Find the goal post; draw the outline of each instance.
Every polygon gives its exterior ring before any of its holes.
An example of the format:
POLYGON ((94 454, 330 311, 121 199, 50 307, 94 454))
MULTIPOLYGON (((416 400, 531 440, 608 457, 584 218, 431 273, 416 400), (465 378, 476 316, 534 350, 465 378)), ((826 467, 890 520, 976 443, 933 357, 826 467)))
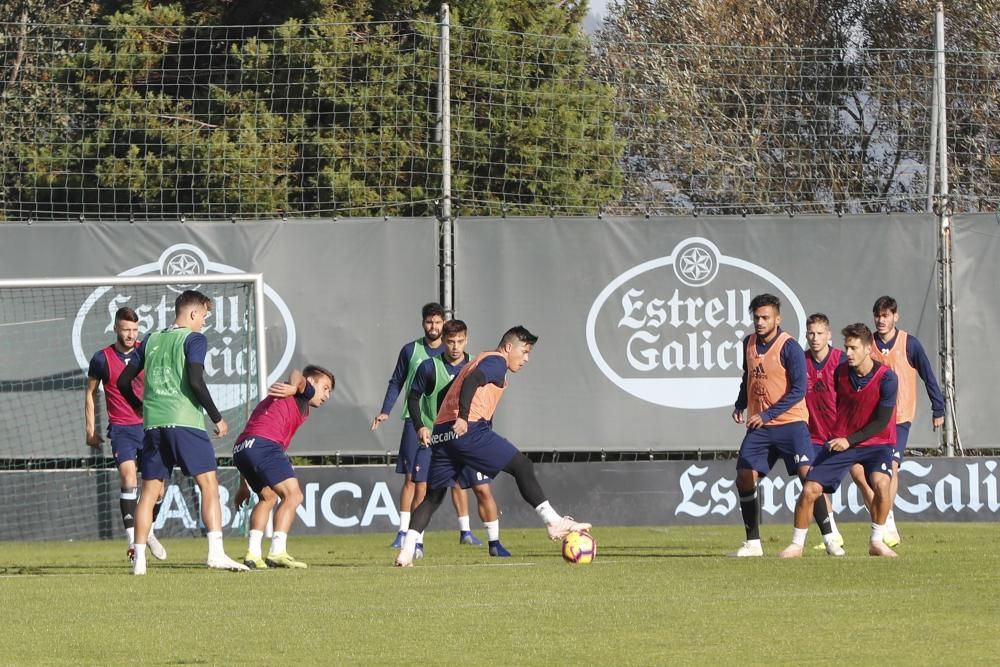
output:
MULTIPOLYGON (((204 370, 209 391, 230 427, 226 438, 212 440, 217 456, 229 458, 233 441, 238 436, 257 400, 266 395, 268 380, 264 309, 265 291, 262 273, 227 273, 223 274, 106 276, 0 280, 0 514, 0 539, 83 539, 123 535, 118 507, 118 476, 106 433, 107 419, 102 385, 94 401, 97 431, 106 439, 100 450, 88 447, 85 440, 84 399, 90 360, 98 351, 115 342, 114 314, 122 305, 132 307, 139 317, 140 340, 149 332, 163 329, 174 322, 174 298, 186 289, 199 289, 214 303, 202 332, 209 341, 204 370)), ((197 495, 192 484, 178 482, 189 507, 183 526, 198 529, 197 495)))

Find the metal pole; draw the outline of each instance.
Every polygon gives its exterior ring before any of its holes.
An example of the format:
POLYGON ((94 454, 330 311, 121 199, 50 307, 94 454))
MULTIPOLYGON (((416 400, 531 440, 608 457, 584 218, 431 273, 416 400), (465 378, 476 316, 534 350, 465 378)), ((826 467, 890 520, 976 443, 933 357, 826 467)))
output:
POLYGON ((939 213, 941 272, 941 291, 940 295, 943 393, 945 402, 943 437, 946 456, 953 456, 955 452, 955 434, 954 413, 955 409, 952 271, 952 253, 951 204, 949 200, 947 149, 947 111, 945 81, 944 20, 943 3, 938 2, 936 14, 936 83, 938 101, 938 144, 940 179, 940 206, 939 213))
POLYGON ((256 333, 257 397, 257 401, 261 401, 267 395, 268 385, 268 365, 266 345, 266 330, 264 313, 265 303, 264 282, 262 274, 255 274, 254 281, 255 318, 256 333))
POLYGON ((452 316, 454 307, 453 280, 454 259, 453 254, 453 221, 452 217, 451 164, 450 62, 450 13, 448 4, 444 2, 441 6, 439 77, 439 103, 441 135, 442 163, 440 227, 441 241, 441 288, 442 304, 447 314, 452 316))
MULTIPOLYGON (((929 137, 930 141, 926 178, 927 183, 926 188, 927 201, 925 211, 930 212, 934 210, 934 201, 937 165, 939 109, 938 68, 937 55, 935 51, 933 76, 932 81, 931 120, 929 137)), ((935 43, 936 45, 938 32, 936 27, 935 32, 935 43)))

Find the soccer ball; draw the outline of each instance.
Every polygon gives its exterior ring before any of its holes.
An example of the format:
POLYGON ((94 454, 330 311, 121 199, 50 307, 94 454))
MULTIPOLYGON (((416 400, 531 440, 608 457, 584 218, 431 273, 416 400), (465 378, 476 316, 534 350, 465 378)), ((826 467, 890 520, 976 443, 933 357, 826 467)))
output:
POLYGON ((595 539, 589 532, 583 531, 572 531, 567 534, 563 540, 562 545, 562 556, 566 562, 574 564, 587 564, 592 562, 596 556, 597 547, 597 543, 595 539))

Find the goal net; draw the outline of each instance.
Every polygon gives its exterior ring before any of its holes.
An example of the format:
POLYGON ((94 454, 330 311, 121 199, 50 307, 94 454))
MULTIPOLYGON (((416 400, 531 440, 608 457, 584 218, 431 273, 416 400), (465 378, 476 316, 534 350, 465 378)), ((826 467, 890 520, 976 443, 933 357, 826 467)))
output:
MULTIPOLYGON (((120 482, 107 435, 107 414, 103 385, 95 398, 97 432, 105 439, 98 449, 86 444, 84 407, 89 363, 95 353, 115 342, 114 314, 122 306, 132 307, 139 316, 140 339, 148 332, 167 328, 174 320, 174 300, 184 289, 198 289, 211 298, 213 305, 203 331, 209 341, 204 373, 213 399, 229 425, 228 437, 212 440, 218 458, 230 458, 232 445, 266 385, 266 353, 263 334, 263 282, 261 274, 190 275, 191 284, 177 284, 178 276, 112 277, 0 281, 0 513, 0 540, 115 538, 124 535, 119 505, 120 482)), ((174 471, 156 526, 167 534, 200 533, 200 499, 195 484, 174 471)), ((240 519, 226 502, 229 493, 222 489, 226 529, 238 528, 240 519)), ((235 487, 231 471, 220 476, 221 486, 235 487)))

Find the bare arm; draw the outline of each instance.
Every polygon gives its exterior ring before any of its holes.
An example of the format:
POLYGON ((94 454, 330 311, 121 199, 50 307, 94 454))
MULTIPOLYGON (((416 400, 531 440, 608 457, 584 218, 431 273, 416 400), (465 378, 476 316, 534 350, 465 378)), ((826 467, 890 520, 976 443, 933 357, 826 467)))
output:
POLYGON ((89 446, 96 448, 100 447, 103 439, 96 430, 96 397, 100 383, 99 379, 88 376, 85 392, 85 419, 86 441, 89 446))

